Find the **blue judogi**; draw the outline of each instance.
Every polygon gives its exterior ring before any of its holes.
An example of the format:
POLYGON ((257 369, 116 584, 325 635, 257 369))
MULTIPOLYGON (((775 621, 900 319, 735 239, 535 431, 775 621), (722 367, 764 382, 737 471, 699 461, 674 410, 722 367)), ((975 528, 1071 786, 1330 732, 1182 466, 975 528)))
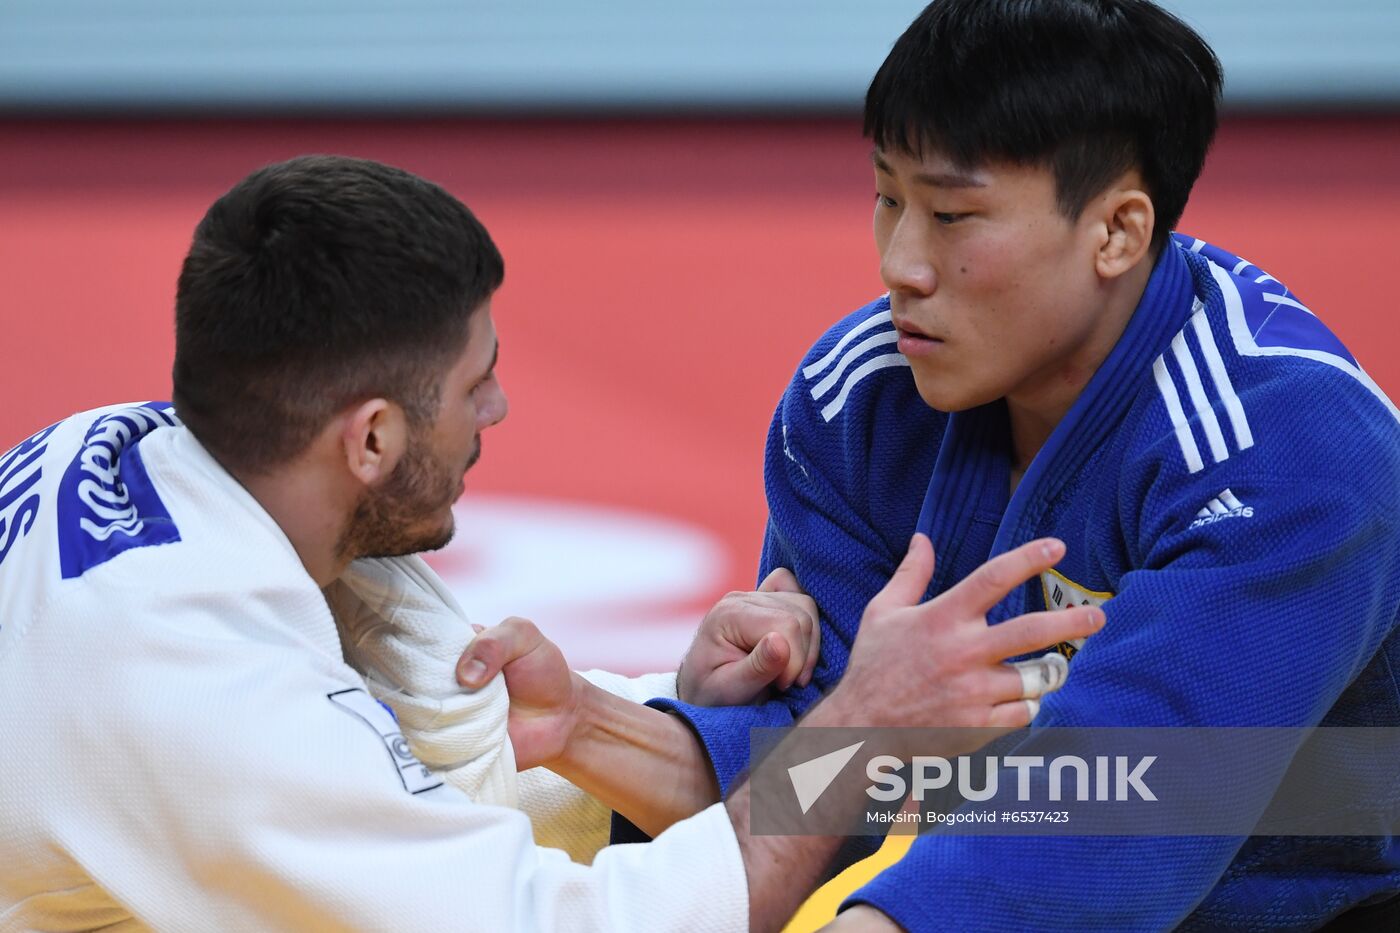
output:
MULTIPOLYGON (((951 415, 932 410, 921 400, 894 338, 887 297, 862 308, 828 331, 810 351, 782 399, 770 431, 764 468, 770 515, 760 574, 788 565, 823 612, 822 656, 811 685, 761 706, 711 709, 658 699, 652 705, 682 714, 700 735, 725 792, 748 763, 750 727, 789 725, 840 678, 865 604, 894 572, 915 529, 929 533, 939 557, 929 596, 942 592, 989 558, 1045 534, 1065 539, 1068 553, 1056 570, 1014 591, 988 615, 993 624, 1028 611, 1091 602, 1105 606, 1108 624, 1074 655, 1067 686, 1047 698, 1034 726, 1400 726, 1400 414, 1332 333, 1278 281, 1241 258, 1180 235, 1168 245, 1124 334, 1009 496, 1010 435, 1003 402, 951 415)), ((853 898, 877 906, 910 930, 1309 929, 1359 903, 1400 892, 1400 846, 1390 837, 929 837, 853 898)), ((1389 826, 1400 824, 1394 795, 1374 803, 1389 826)), ((1281 771, 1288 761, 1260 762, 1281 771)))

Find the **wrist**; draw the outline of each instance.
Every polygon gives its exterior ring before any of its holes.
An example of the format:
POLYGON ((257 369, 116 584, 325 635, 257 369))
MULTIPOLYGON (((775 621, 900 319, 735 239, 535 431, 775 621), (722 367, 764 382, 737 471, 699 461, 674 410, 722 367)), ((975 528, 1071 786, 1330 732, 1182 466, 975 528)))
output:
POLYGON ((867 700, 856 695, 856 691, 844 679, 813 707, 801 721, 801 725, 823 727, 876 727, 889 724, 882 721, 881 710, 873 707, 867 700))
POLYGON ((564 717, 565 729, 559 754, 543 765, 560 774, 578 765, 591 733, 596 731, 602 718, 601 713, 602 702, 607 694, 574 671, 570 671, 571 694, 567 711, 564 717))

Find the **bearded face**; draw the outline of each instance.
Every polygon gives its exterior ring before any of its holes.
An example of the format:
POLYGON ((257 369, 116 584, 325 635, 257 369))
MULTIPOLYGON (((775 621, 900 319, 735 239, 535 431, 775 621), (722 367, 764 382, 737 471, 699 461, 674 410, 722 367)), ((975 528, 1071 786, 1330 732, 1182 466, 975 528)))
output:
POLYGON ((481 450, 479 435, 475 440, 469 460, 464 464, 446 464, 434 453, 427 428, 415 428, 411 433, 407 450, 386 481, 377 488, 367 490, 357 506, 338 545, 338 553, 347 560, 368 557, 393 557, 440 549, 450 541, 455 531, 452 506, 463 490, 463 475, 478 460, 481 450))
POLYGON ((508 402, 495 372, 499 346, 488 303, 472 313, 468 337, 456 362, 440 377, 432 421, 408 419, 404 450, 392 471, 382 482, 364 489, 337 544, 337 556, 345 561, 366 557, 392 557, 439 549, 449 543, 454 531, 452 507, 463 491, 464 476, 481 455, 481 432, 499 423, 507 415, 508 402))

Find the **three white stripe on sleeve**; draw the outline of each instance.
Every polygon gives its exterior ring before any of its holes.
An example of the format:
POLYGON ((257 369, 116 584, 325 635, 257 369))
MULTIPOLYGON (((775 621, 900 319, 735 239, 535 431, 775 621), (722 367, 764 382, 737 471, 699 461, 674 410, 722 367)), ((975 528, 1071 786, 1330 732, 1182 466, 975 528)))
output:
POLYGON ((1170 359, 1174 366, 1168 366, 1168 354, 1160 355, 1153 364, 1153 376, 1164 403, 1188 471, 1194 473, 1204 469, 1204 460, 1196 438, 1197 430, 1203 435, 1213 463, 1218 463, 1230 458, 1232 438, 1235 450, 1242 451, 1254 446, 1254 439, 1245 412, 1227 372, 1202 304, 1198 300, 1187 326, 1175 336, 1170 347, 1170 359), (1178 379, 1184 384, 1192 412, 1189 418, 1177 387, 1178 379), (1227 437, 1216 411, 1217 404, 1222 408, 1229 424, 1231 438, 1227 437), (1204 379, 1192 348, 1193 341, 1210 380, 1204 379), (1189 333, 1195 340, 1188 341, 1189 333))
POLYGON ((872 373, 892 367, 909 365, 907 358, 898 352, 886 353, 871 357, 852 369, 852 364, 870 351, 898 342, 898 331, 893 327, 891 312, 887 310, 870 316, 845 334, 821 359, 802 369, 803 377, 809 381, 819 376, 823 376, 809 391, 814 401, 821 401, 840 383, 839 391, 820 409, 823 419, 829 422, 841 411, 855 386, 872 373), (856 338, 873 329, 877 331, 851 347, 856 338))

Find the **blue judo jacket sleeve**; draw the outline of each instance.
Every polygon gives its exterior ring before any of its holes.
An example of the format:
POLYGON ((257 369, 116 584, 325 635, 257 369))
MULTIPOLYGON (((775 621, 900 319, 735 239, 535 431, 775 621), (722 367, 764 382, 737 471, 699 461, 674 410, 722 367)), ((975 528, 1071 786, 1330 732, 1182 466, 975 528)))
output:
POLYGON ((751 728, 790 726, 831 688, 844 672, 864 604, 859 595, 868 589, 870 579, 889 572, 892 558, 879 539, 852 533, 858 526, 846 512, 840 498, 819 482, 811 465, 800 486, 793 486, 786 474, 802 467, 783 453, 781 409, 770 433, 766 472, 771 515, 765 535, 759 579, 779 566, 791 569, 804 589, 815 599, 821 613, 822 638, 819 662, 808 686, 790 689, 780 697, 753 706, 703 707, 667 699, 655 699, 648 705, 675 713, 687 720, 704 744, 723 793, 727 794, 749 765, 751 728))
MULTIPOLYGON (((1331 430, 1295 434, 1278 460, 1259 449, 1191 477, 1165 455, 1172 441, 1126 470, 1112 521, 1086 546, 1128 549, 1132 565, 1105 606, 1108 624, 1074 656, 1066 686, 1047 698, 1027 742, 1044 726, 1309 726, 1328 722, 1329 710, 1351 708, 1361 692, 1372 705, 1364 725, 1394 725, 1396 681, 1383 669, 1393 661, 1400 590, 1400 435, 1391 421, 1358 445, 1346 435, 1374 413, 1348 410, 1330 407, 1331 430), (1192 525, 1201 505, 1227 486, 1253 509, 1252 517, 1192 525), (1357 690, 1355 684, 1388 682, 1390 688, 1357 690)), ((1316 875, 1284 879, 1285 865, 1266 878, 1232 868, 1245 837, 930 836, 920 837, 907 856, 847 901, 873 905, 911 931, 962 929, 1022 931, 1217 929, 1272 919, 1289 929, 1279 901, 1319 903, 1340 891, 1316 875)), ((1258 779, 1280 780, 1293 751, 1277 747, 1273 756, 1257 761, 1258 779)), ((1289 417, 1309 418, 1305 402, 1279 408, 1289 417)))
POLYGON ((759 580, 776 567, 788 567, 820 609, 822 638, 820 658, 809 686, 790 690, 779 698, 753 706, 705 708, 669 700, 654 700, 651 705, 684 716, 704 743, 724 794, 749 765, 749 729, 790 726, 836 684, 845 669, 864 607, 903 558, 918 517, 922 490, 932 470, 939 436, 947 417, 919 403, 907 366, 880 371, 843 391, 844 411, 833 416, 814 401, 812 365, 863 332, 888 319, 888 304, 883 298, 855 312, 830 330, 811 350, 780 401, 766 440, 764 480, 770 514, 765 536, 759 580), (911 412, 891 435, 872 442, 868 420, 854 415, 879 406, 897 406, 911 412), (916 495, 897 494, 883 484, 915 476, 916 495))

